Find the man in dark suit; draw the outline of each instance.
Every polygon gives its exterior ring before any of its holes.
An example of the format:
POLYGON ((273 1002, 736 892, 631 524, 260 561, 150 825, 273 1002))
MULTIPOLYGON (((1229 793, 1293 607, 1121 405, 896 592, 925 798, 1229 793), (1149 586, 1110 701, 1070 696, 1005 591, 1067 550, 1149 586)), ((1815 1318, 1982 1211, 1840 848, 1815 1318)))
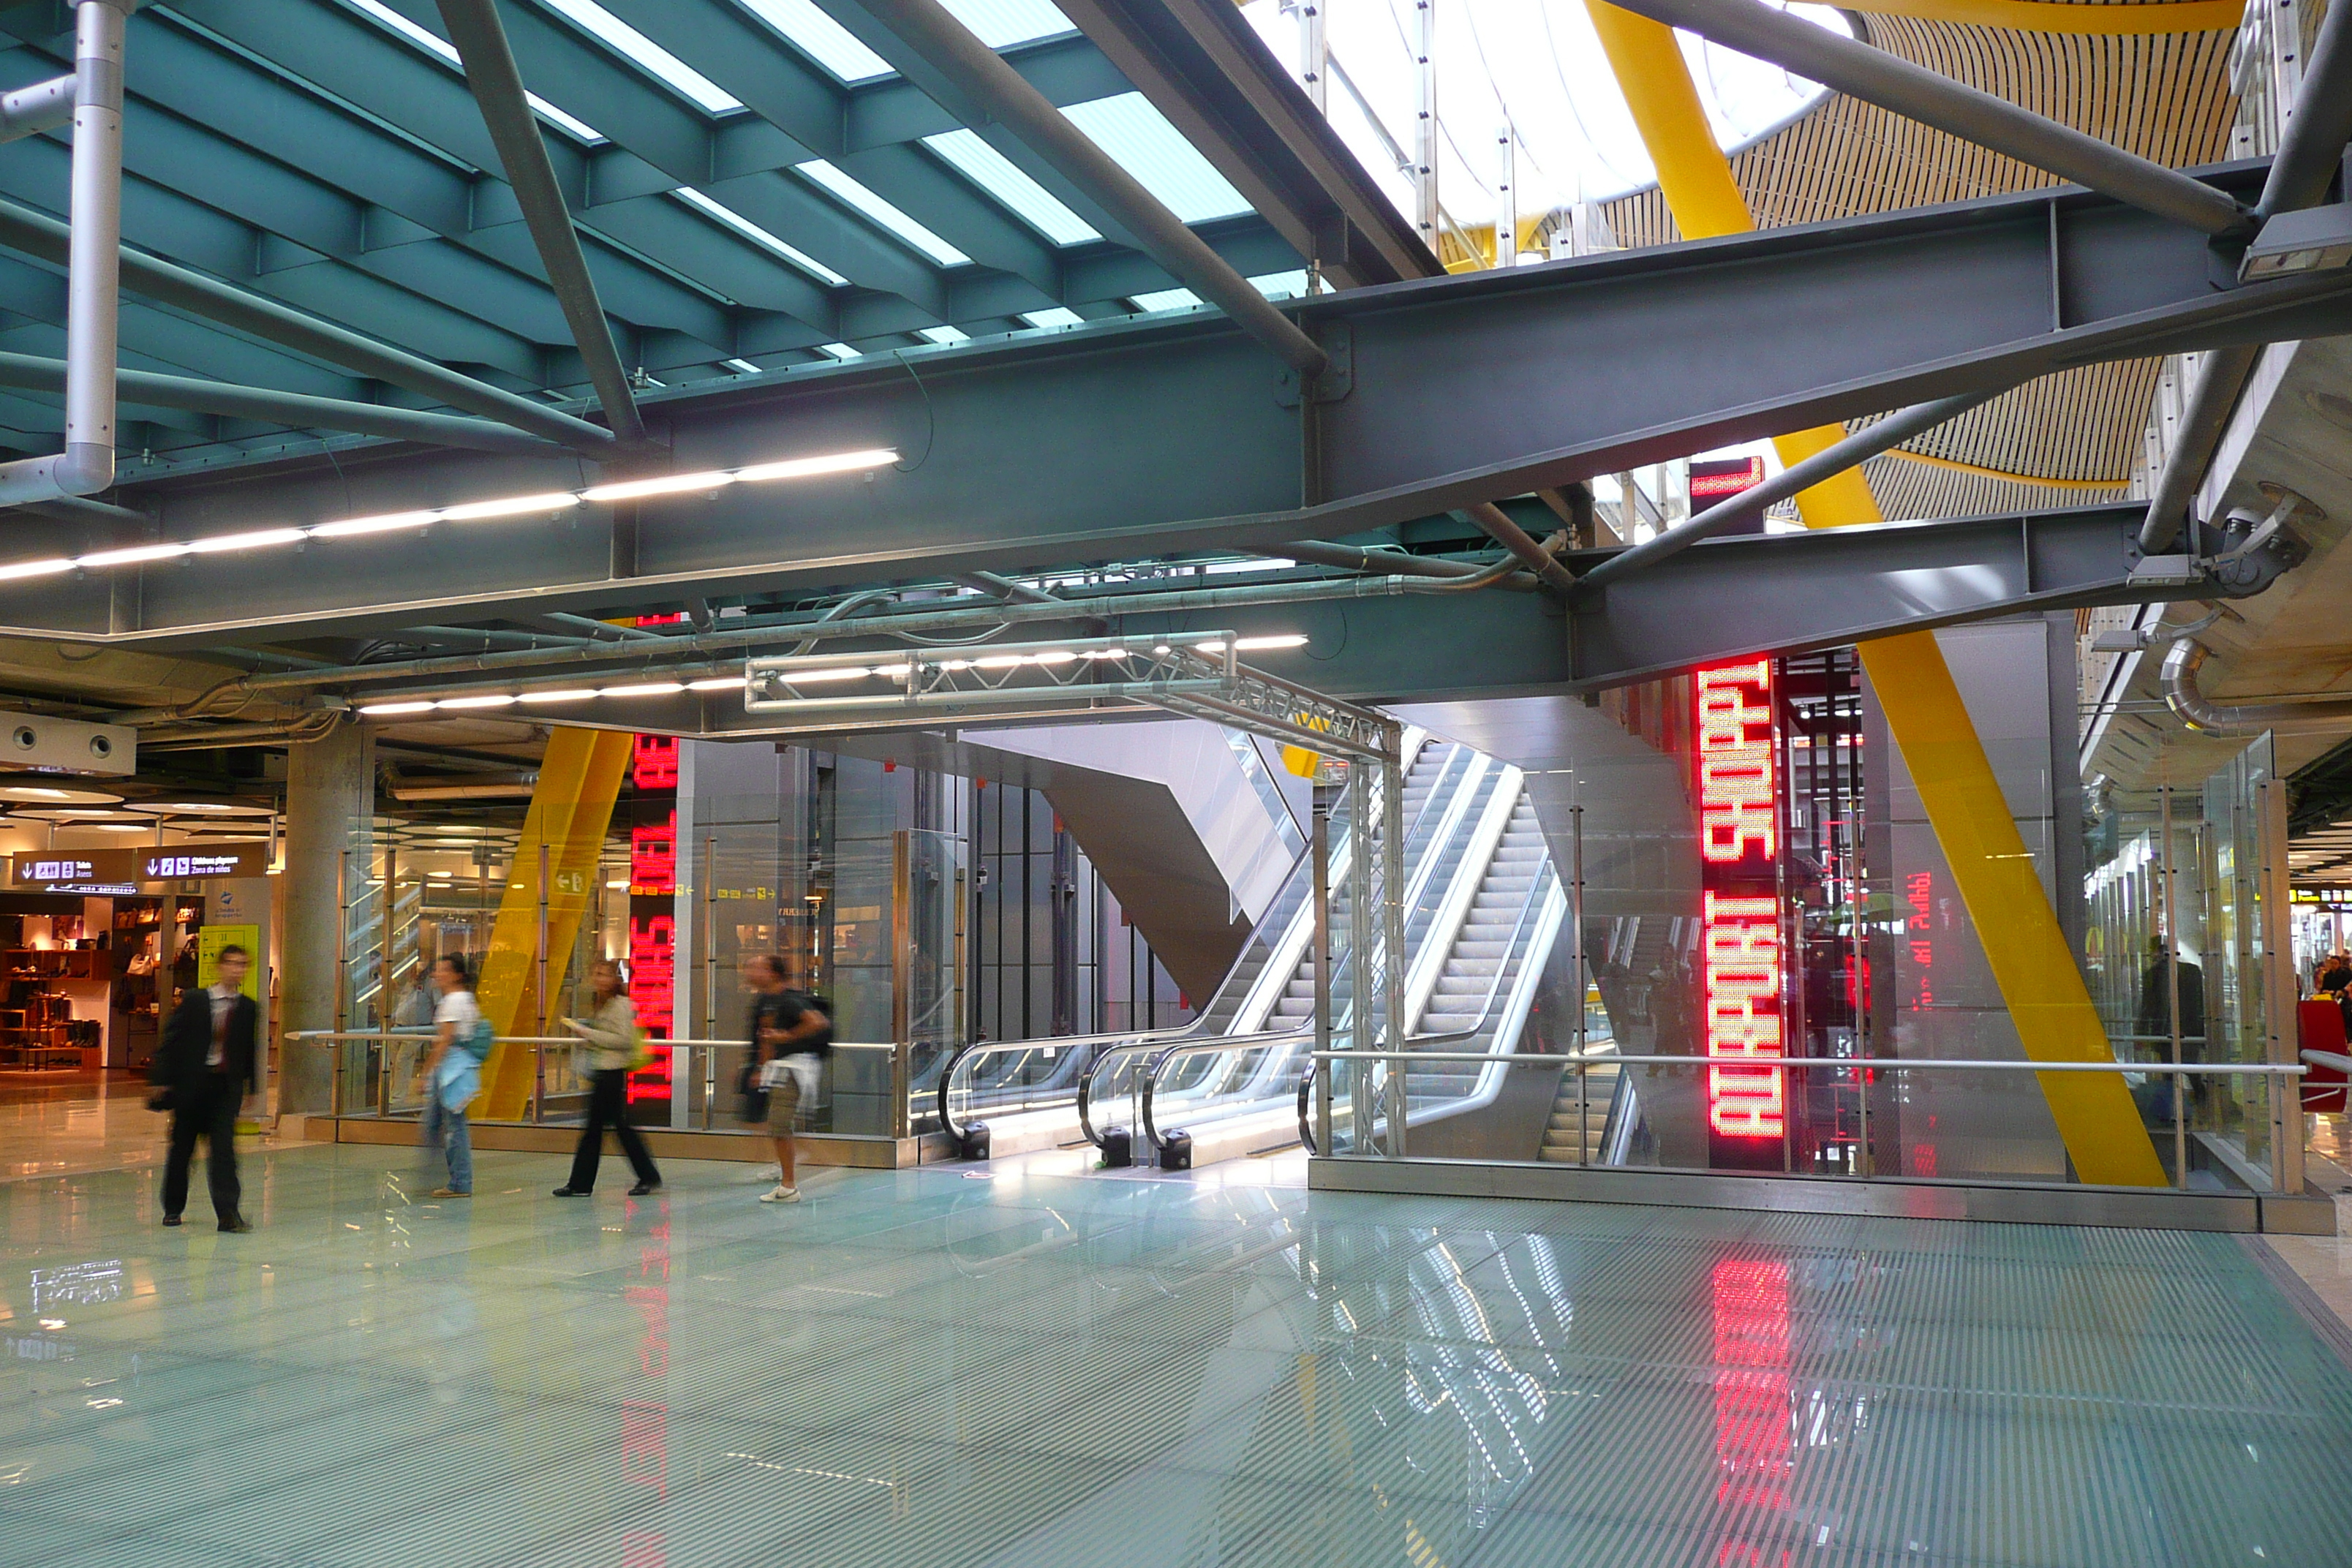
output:
POLYGON ((198 1136, 205 1138, 209 1188, 221 1232, 242 1233, 253 1229, 241 1215, 235 1147, 235 1126, 246 1096, 257 1090, 258 1007, 240 991, 251 960, 244 949, 231 944, 220 950, 216 984, 185 993, 166 1024, 151 1079, 169 1094, 172 1121, 169 1151, 162 1194, 165 1226, 179 1226, 188 1193, 190 1165, 198 1136))

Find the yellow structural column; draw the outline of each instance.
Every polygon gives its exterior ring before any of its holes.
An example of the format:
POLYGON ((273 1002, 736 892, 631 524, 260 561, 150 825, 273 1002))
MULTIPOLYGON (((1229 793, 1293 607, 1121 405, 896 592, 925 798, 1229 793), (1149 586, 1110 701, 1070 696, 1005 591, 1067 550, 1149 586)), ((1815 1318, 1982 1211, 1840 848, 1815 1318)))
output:
MULTIPOLYGON (((538 1026, 541 848, 547 858, 547 986, 550 996, 561 993, 582 921, 593 898, 604 846, 634 742, 630 732, 558 728, 550 737, 515 856, 511 863, 478 984, 478 998, 485 1017, 499 1037, 533 1034, 538 1026)), ((496 1047, 484 1071, 484 1089, 475 1110, 488 1119, 512 1121, 526 1114, 535 1077, 532 1052, 524 1047, 496 1047)))
MULTIPOLYGON (((1866 641, 1857 649, 1939 843, 2028 1058, 2037 1062, 2112 1061, 2112 1048, 1938 645, 1930 632, 1866 641)), ((1712 132, 1672 29, 1599 0, 1586 0, 1593 24, 1658 172, 1662 192, 1685 239, 1749 232, 1754 221, 1712 132)), ((2080 1180, 2101 1184, 2162 1185, 2167 1178, 2120 1075, 2063 1072, 2037 1078, 2080 1180)), ((1822 528, 1884 521, 1858 467, 1800 494, 1797 504, 1806 527, 1822 528)), ((1816 454, 1846 437, 1842 426, 1791 432, 1774 442, 1785 465, 1816 454)))

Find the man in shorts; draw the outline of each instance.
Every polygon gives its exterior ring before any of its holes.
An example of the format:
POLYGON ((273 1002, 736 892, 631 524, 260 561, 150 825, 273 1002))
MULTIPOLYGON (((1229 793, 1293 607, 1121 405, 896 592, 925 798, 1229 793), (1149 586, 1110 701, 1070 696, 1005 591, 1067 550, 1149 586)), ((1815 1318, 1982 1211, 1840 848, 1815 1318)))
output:
POLYGON ((794 1132, 805 1086, 815 1078, 818 1064, 830 1045, 831 1020, 806 994, 788 987, 781 961, 765 953, 744 960, 741 974, 753 994, 748 1032, 756 1060, 762 1065, 761 1082, 767 1093, 767 1126, 777 1153, 779 1179, 776 1187, 761 1196, 763 1203, 798 1203, 803 1195, 796 1185, 794 1132))

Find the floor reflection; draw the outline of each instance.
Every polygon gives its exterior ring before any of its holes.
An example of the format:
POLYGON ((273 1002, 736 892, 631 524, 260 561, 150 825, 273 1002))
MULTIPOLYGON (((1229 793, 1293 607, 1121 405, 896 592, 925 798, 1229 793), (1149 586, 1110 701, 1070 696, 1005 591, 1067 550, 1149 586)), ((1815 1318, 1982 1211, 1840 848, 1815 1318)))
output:
POLYGON ((1307 1193, 1284 1184, 1096 1178, 1037 1165, 812 1175, 812 1202, 782 1214, 756 1203, 756 1173, 677 1161, 662 1194, 556 1203, 560 1157, 485 1152, 470 1202, 425 1201, 405 1152, 341 1146, 256 1154, 258 1233, 158 1229, 153 1171, 137 1166, 0 1184, 0 1563, 871 1564, 1006 1568, 1105 1563, 1496 1568, 1528 1564, 2339 1564, 2352 1531, 2352 1375, 2233 1237, 1307 1193))

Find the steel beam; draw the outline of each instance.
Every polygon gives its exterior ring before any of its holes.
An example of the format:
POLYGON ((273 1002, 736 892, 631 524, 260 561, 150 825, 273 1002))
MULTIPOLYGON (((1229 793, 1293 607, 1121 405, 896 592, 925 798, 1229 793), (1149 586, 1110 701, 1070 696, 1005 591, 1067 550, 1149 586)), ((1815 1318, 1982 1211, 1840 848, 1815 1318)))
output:
MULTIPOLYGON (((719 468, 808 453, 895 446, 908 460, 874 474, 646 501, 630 550, 614 555, 583 536, 610 524, 590 507, 568 523, 525 522, 337 541, 263 574, 215 557, 146 576, 130 625, 112 619, 104 579, 0 585, 0 622, 45 634, 201 639, 232 626, 394 626, 499 615, 502 605, 622 614, 709 592, 801 591, 977 569, 1015 573, 1211 548, 1279 554, 1286 541, 1343 538, 1551 485, 2115 358, 2352 331, 2352 277, 2300 277, 2215 292, 2197 234, 2081 193, 2041 192, 1959 205, 1325 296, 1290 307, 1352 352, 1350 390, 1318 410, 1321 447, 1305 468, 1296 394, 1232 324, 1207 313, 1115 322, 923 353, 841 364, 647 397, 672 433, 680 468, 719 468), (1560 399, 1561 377, 1611 385, 1610 398, 1560 399)), ((576 487, 573 461, 439 454, 271 469, 268 520, 302 521, 576 487)), ((253 478, 231 470, 138 488, 169 536, 194 538, 257 525, 253 478)), ((2258 165, 2212 176, 2227 190, 2259 184, 2258 165)))
POLYGON ((1221 0, 1072 0, 1061 9, 1309 263, 1341 288, 1443 275, 1438 258, 1380 189, 1235 5, 1221 0))
POLYGON ((2022 611, 2239 596, 2242 590, 2187 572, 2136 572, 2146 559, 2136 544, 2140 507, 2121 503, 2054 511, 2011 514, 1952 521, 1868 525, 1708 542, 1611 584, 1577 607, 1571 622, 1571 687, 1581 691, 1618 685, 1719 660, 1816 650, 2022 611))
POLYGON ((1749 0, 1612 0, 1623 9, 1698 35, 1863 100, 2216 237, 2251 234, 2252 215, 2221 194, 2170 169, 1883 51, 1749 0))
POLYGON ((2256 211, 2262 218, 2318 204, 2341 168, 2347 141, 2352 141, 2352 6, 2330 5, 2305 60, 2302 80, 2256 211))
MULTIPOLYGON (((446 405, 505 423, 584 453, 602 456, 614 448, 613 433, 552 407, 446 369, 433 362, 126 247, 120 251, 123 289, 311 356, 436 398, 446 405)), ((0 202, 0 245, 55 263, 65 263, 70 247, 67 225, 14 204, 0 202)))
MULTIPOLYGON (((495 452, 549 452, 552 444, 507 425, 456 416, 210 382, 195 378, 124 370, 118 372, 118 392, 121 402, 223 415, 297 427, 347 431, 427 444, 495 452)), ((65 361, 0 352, 0 385, 55 393, 64 391, 67 380, 65 361)))
POLYGON ((623 447, 636 447, 646 442, 645 428, 570 215, 493 0, 437 0, 445 28, 463 60, 468 85, 478 102, 555 295, 608 421, 623 447))

